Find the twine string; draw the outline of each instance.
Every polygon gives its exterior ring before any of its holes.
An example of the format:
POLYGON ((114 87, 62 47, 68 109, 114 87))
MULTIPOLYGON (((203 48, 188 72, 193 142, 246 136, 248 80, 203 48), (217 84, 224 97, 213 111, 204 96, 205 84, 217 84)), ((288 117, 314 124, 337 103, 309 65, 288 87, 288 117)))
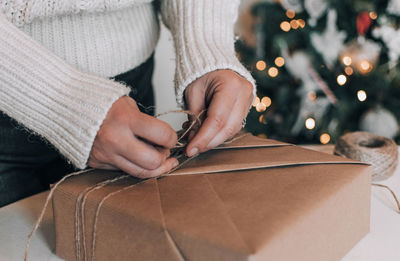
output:
MULTIPOLYGON (((102 182, 97 184, 85 193, 82 200, 81 205, 80 213, 82 230, 82 240, 83 246, 84 260, 86 261, 87 259, 86 235, 85 220, 85 209, 86 201, 90 193, 94 192, 94 191, 102 188, 107 185, 112 183, 126 178, 130 176, 131 175, 121 175, 114 178, 108 179, 102 182)), ((75 230, 79 232, 79 212, 77 217, 76 215, 75 224, 75 230)), ((77 234, 78 239, 76 242, 79 248, 76 249, 80 249, 80 236, 81 235, 77 234)), ((79 256, 80 258, 80 255, 76 255, 79 256)))
MULTIPOLYGON (((62 183, 67 179, 73 176, 77 176, 90 171, 94 169, 89 168, 84 170, 72 173, 65 176, 57 182, 54 185, 50 190, 46 198, 45 202, 38 218, 34 224, 33 228, 28 236, 27 241, 25 248, 24 255, 24 261, 27 261, 28 259, 29 248, 33 237, 35 233, 38 229, 43 219, 49 203, 52 198, 54 193, 58 186, 62 183)), ((189 111, 185 110, 175 110, 163 113, 156 115, 158 117, 171 113, 184 113, 189 115, 194 116, 194 120, 189 127, 184 133, 178 140, 179 141, 194 127, 196 123, 201 125, 200 117, 206 110, 201 111, 199 115, 195 115, 195 114, 189 111)), ((75 214, 76 222, 75 220, 76 238, 76 242, 79 246, 76 247, 76 251, 80 251, 80 246, 79 225, 79 210, 77 210, 79 207, 79 201, 83 198, 79 198, 76 203, 76 210, 75 214)), ((105 180, 106 184, 104 186, 113 182, 111 178, 111 180, 105 180)), ((179 143, 175 148, 181 148, 183 144, 179 143)), ((180 163, 177 167, 170 171, 170 172, 175 170, 182 165, 180 163)), ((77 255, 78 261, 80 257, 80 253, 78 252, 79 256, 77 255)))
POLYGON ((101 184, 106 184, 110 182, 111 180, 109 179, 107 179, 87 188, 80 193, 77 198, 75 206, 75 240, 76 246, 77 256, 80 256, 80 228, 81 224, 79 222, 79 218, 81 214, 79 211, 79 208, 81 205, 83 197, 85 196, 97 187, 103 185, 101 184))
POLYGON ((398 145, 391 139, 366 132, 351 132, 339 138, 335 145, 334 152, 337 155, 368 163, 372 165, 372 178, 373 182, 386 179, 393 175, 398 163, 398 145))
MULTIPOLYGON (((89 194, 110 184, 124 178, 129 177, 129 175, 122 175, 113 178, 107 179, 88 188, 79 194, 76 202, 75 215, 75 232, 76 254, 77 261, 80 260, 81 254, 80 250, 81 244, 81 239, 83 242, 84 260, 87 261, 87 252, 85 232, 85 205, 89 194), (82 225, 82 239, 80 235, 80 228, 82 225)), ((184 159, 182 163, 169 171, 157 177, 142 180, 134 184, 122 188, 116 191, 111 192, 104 196, 97 206, 93 226, 91 260, 95 261, 95 256, 97 229, 99 215, 101 208, 106 200, 117 194, 130 189, 138 185, 154 179, 158 179, 169 175, 177 169, 198 156, 199 155, 184 159)), ((29 249, 32 239, 43 219, 44 215, 49 203, 52 198, 57 187, 68 178, 86 173, 94 169, 87 169, 72 173, 65 176, 61 179, 51 188, 49 193, 46 198, 45 202, 39 216, 34 225, 33 228, 28 237, 25 249, 24 257, 24 261, 27 261, 29 249)), ((204 110, 197 115, 187 110, 175 110, 155 115, 158 117, 171 113, 184 113, 194 117, 189 127, 179 135, 178 141, 176 145, 173 149, 176 150, 170 155, 174 155, 179 159, 186 156, 182 153, 182 149, 187 145, 180 141, 193 129, 196 124, 201 125, 201 116, 207 110, 204 110)), ((383 187, 391 193, 397 205, 399 214, 400 212, 400 203, 395 193, 386 185, 372 183, 373 186, 383 187)), ((235 137, 223 143, 225 144, 229 144, 249 134, 246 133, 235 137)))
MULTIPOLYGON (((106 200, 117 194, 130 189, 138 185, 146 182, 152 180, 156 180, 165 176, 169 176, 172 172, 181 167, 195 157, 191 157, 193 158, 188 158, 176 167, 168 172, 157 177, 152 178, 144 180, 126 187, 122 188, 119 190, 110 193, 105 196, 100 202, 97 207, 93 227, 92 242, 91 261, 95 260, 96 241, 97 235, 97 228, 100 211, 102 207, 106 200)), ((400 213, 400 204, 398 199, 396 195, 388 186, 379 184, 373 184, 372 185, 381 187, 385 188, 390 191, 396 202, 400 213)), ((248 132, 243 134, 235 137, 231 139, 223 143, 225 144, 229 144, 244 137, 248 135, 248 132)), ((187 134, 183 133, 180 137, 182 137, 187 134)), ((179 157, 185 156, 182 153, 179 157)), ((82 207, 82 213, 84 213, 84 209, 82 207)), ((87 256, 85 248, 85 257, 87 256)), ((177 145, 175 148, 179 148, 177 145)), ((82 240, 86 241, 85 239, 82 240)), ((85 260, 86 261, 86 257, 85 260)))
POLYGON ((52 187, 47 197, 46 198, 44 205, 38 218, 35 223, 33 228, 28 237, 25 249, 24 257, 24 261, 27 261, 30 244, 34 234, 37 230, 43 219, 45 212, 50 201, 51 200, 56 189, 60 184, 70 177, 80 175, 87 172, 91 170, 92 169, 88 169, 84 170, 72 173, 65 176, 52 187))
POLYGON ((136 183, 126 187, 124 187, 116 191, 112 192, 108 194, 104 197, 103 198, 98 205, 96 210, 94 222, 93 227, 92 242, 92 246, 91 261, 95 261, 95 250, 96 244, 97 228, 99 215, 101 208, 106 200, 115 195, 122 192, 132 188, 136 186, 149 181, 158 179, 168 175, 184 165, 199 155, 194 156, 186 159, 181 163, 177 166, 166 173, 159 176, 143 180, 140 181, 136 183))
POLYGON ((75 206, 75 244, 77 255, 78 256, 80 256, 80 234, 79 227, 80 229, 79 218, 79 206, 81 201, 84 194, 92 188, 96 186, 101 183, 98 183, 93 186, 87 188, 80 193, 77 198, 75 206), (78 224, 76 223, 77 221, 78 223, 78 224))
MULTIPOLYGON (((192 157, 185 160, 177 166, 166 173, 159 176, 148 179, 143 180, 134 184, 123 188, 105 195, 98 205, 96 211, 93 226, 91 260, 95 260, 95 252, 97 231, 98 217, 102 206, 107 199, 119 193, 134 187, 142 183, 146 182, 150 180, 157 179, 167 175, 179 168, 195 157, 192 157)), ((177 150, 187 145, 179 142, 192 130, 196 123, 200 125, 202 124, 201 117, 206 110, 202 110, 198 115, 191 112, 187 110, 173 110, 158 114, 154 117, 158 118, 164 115, 175 113, 184 113, 193 116, 194 118, 189 127, 179 135, 176 146, 172 148, 177 150)), ((82 232, 82 237, 84 252, 84 260, 87 261, 87 254, 85 234, 85 226, 84 209, 87 196, 86 196, 82 204, 81 209, 81 221, 83 233, 82 232)), ((107 180, 105 181, 109 183, 104 183, 99 186, 95 187, 92 191, 96 189, 100 189, 106 185, 114 182, 120 179, 116 178, 107 180)), ((79 231, 79 222, 75 222, 75 229, 79 231)), ((178 158, 184 157, 183 153, 177 155, 177 159, 178 158)), ((76 255, 80 261, 80 256, 77 251, 76 255)), ((89 191, 87 194, 91 192, 89 191)), ((80 247, 80 241, 79 244, 80 247)))
POLYGON ((389 186, 381 184, 373 183, 370 185, 384 188, 390 192, 394 199, 396 203, 397 207, 397 211, 400 215, 400 202, 397 196, 394 192, 389 186))
POLYGON ((193 121, 192 119, 190 126, 179 135, 176 146, 173 148, 181 148, 187 145, 181 142, 181 140, 193 129, 196 124, 198 124, 199 127, 202 123, 201 118, 206 111, 207 110, 203 110, 198 114, 196 114, 188 110, 173 110, 171 111, 170 111, 158 114, 154 117, 158 118, 165 115, 172 113, 184 113, 193 117, 194 119, 193 121))

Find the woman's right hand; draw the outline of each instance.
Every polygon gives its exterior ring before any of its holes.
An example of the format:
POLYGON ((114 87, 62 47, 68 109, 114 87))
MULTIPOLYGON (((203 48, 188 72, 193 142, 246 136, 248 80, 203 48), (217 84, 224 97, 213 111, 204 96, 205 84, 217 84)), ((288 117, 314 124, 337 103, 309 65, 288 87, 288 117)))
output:
POLYGON ((123 96, 116 101, 112 106, 98 132, 92 147, 88 162, 89 167, 104 169, 119 169, 133 176, 140 178, 148 178, 158 176, 167 172, 179 164, 176 158, 170 158, 170 149, 176 145, 177 139, 177 134, 168 124, 162 121, 141 112, 133 99, 127 96, 123 96))

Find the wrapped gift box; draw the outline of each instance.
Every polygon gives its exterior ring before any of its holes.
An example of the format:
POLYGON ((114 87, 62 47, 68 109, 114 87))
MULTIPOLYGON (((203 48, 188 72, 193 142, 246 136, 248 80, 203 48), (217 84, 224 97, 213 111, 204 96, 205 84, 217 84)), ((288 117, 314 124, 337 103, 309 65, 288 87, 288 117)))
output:
POLYGON ((56 189, 53 200, 56 235, 56 254, 67 260, 77 260, 77 244, 81 260, 208 260, 336 261, 340 260, 369 230, 370 204, 370 169, 367 165, 339 157, 309 150, 288 144, 247 135, 242 138, 196 157, 168 176, 143 182, 131 177, 123 178, 97 189, 89 190, 102 182, 123 175, 119 172, 95 170, 68 179, 56 189), (95 217, 99 204, 103 200, 96 223, 95 240, 93 241, 95 217), (87 193, 84 208, 77 203, 87 193), (83 209, 83 215, 76 215, 78 209, 83 209), (94 259, 91 252, 95 241, 94 259), (113 194, 104 200, 109 193, 113 194), (123 189, 120 193, 112 193, 123 189))

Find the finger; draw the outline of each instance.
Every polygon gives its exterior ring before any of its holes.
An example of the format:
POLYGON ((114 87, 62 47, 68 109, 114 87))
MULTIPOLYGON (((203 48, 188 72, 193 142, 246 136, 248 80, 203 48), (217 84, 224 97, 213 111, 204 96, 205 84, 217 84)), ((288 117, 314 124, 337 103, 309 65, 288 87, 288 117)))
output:
POLYGON ((118 147, 116 153, 122 156, 131 162, 137 165, 142 168, 151 170, 159 168, 164 162, 169 155, 169 150, 164 150, 166 149, 157 148, 147 143, 132 136, 130 139, 128 139, 118 147))
POLYGON ((226 124, 222 130, 213 138, 207 146, 207 150, 214 148, 231 138, 236 134, 242 129, 242 122, 245 117, 246 117, 247 113, 247 109, 242 109, 248 104, 241 104, 239 105, 235 105, 231 114, 226 124))
POLYGON ((205 151, 207 146, 210 142, 225 125, 233 108, 233 106, 236 102, 236 98, 228 94, 220 95, 216 93, 213 98, 207 112, 207 117, 204 122, 200 129, 193 139, 190 142, 186 149, 186 154, 190 157, 196 155, 197 153, 205 151))
POLYGON ((96 169, 113 170, 118 170, 118 168, 116 168, 116 167, 109 164, 103 163, 97 163, 99 162, 94 163, 88 162, 88 166, 89 166, 96 169))
POLYGON ((159 176, 163 174, 167 173, 171 170, 179 165, 179 163, 177 159, 175 158, 168 158, 158 169, 154 170, 146 170, 143 174, 147 177, 154 177, 159 176))
POLYGON ((206 112, 205 108, 203 108, 200 110, 190 111, 193 113, 188 115, 188 119, 190 123, 189 128, 198 130, 206 118, 206 112))
POLYGON ((248 104, 246 100, 240 99, 239 101, 238 99, 238 104, 234 106, 234 108, 226 125, 208 145, 208 149, 214 148, 229 139, 234 137, 243 127, 242 122, 243 124, 243 120, 247 117, 248 111, 248 104))
POLYGON ((177 134, 167 123, 150 116, 146 114, 140 113, 140 117, 133 121, 132 122, 131 128, 134 134, 154 144, 167 148, 172 148, 176 145, 177 139, 177 134))
POLYGON ((123 171, 135 177, 142 178, 142 179, 156 177, 166 173, 175 167, 179 164, 177 159, 173 158, 170 158, 167 160, 160 166, 156 169, 152 170, 145 169, 131 162, 127 159, 123 157, 119 156, 121 157, 116 158, 115 163, 116 167, 117 167, 123 171))
POLYGON ((157 146, 153 147, 159 152, 163 154, 165 157, 166 158, 168 158, 170 155, 170 150, 162 147, 157 146))

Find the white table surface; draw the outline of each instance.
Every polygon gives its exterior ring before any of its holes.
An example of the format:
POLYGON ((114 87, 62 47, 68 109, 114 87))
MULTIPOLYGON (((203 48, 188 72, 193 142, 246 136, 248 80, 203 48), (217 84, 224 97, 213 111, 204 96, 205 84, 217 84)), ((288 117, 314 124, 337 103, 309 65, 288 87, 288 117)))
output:
MULTIPOLYGON (((396 212, 396 205, 390 193, 384 189, 379 187, 372 187, 371 208, 371 232, 358 243, 341 261, 400 261, 400 214, 396 212)), ((45 192, 4 207, 0 209, 0 261, 23 260, 24 251, 27 237, 43 205, 47 192, 45 192)), ((44 261, 49 260, 53 261, 62 260, 54 255, 55 240, 52 217, 52 210, 50 206, 40 227, 36 234, 34 239, 31 244, 29 255, 29 260, 40 261, 44 261)), ((395 173, 391 178, 380 183, 390 186, 398 196, 400 193, 400 167, 398 167, 395 173)), ((331 148, 325 146, 322 150, 329 151, 331 148)), ((316 149, 321 150, 321 146, 316 149)))

